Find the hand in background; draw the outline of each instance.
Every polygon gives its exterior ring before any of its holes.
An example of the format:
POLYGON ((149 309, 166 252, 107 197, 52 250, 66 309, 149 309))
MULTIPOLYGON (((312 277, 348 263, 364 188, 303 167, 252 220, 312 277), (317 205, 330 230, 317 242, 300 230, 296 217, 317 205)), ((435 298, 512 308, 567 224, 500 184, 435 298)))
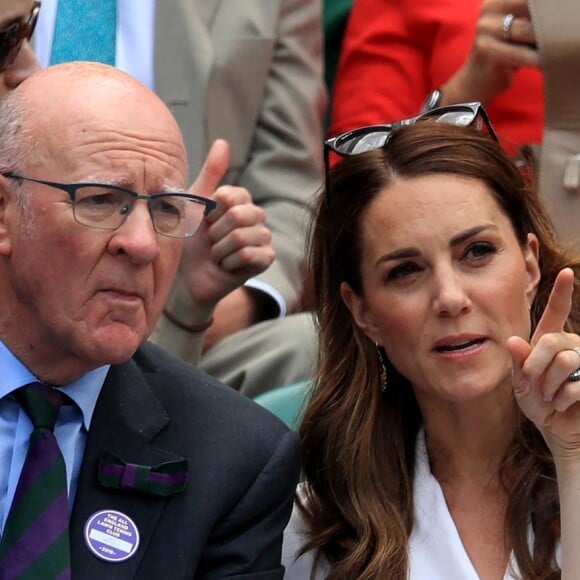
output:
MULTIPOLYGON (((253 203, 250 193, 244 188, 231 186, 217 186, 229 167, 229 146, 224 140, 217 140, 212 146, 198 177, 190 189, 192 193, 216 199, 218 206, 204 221, 195 236, 186 240, 176 283, 183 285, 192 302, 193 319, 188 323, 195 324, 209 319, 217 303, 233 291, 245 292, 242 286, 247 279, 260 273, 270 265, 276 256, 271 244, 271 233, 265 225, 265 212, 253 203)), ((214 314, 215 324, 220 327, 219 308, 214 314)))
POLYGON ((515 72, 521 67, 540 67, 538 52, 535 47, 536 41, 528 7, 527 0, 484 0, 477 25, 475 39, 467 61, 445 85, 443 101, 444 104, 472 101, 487 103, 510 87, 515 72), (504 20, 507 14, 513 14, 514 18, 508 32, 504 33, 504 20))

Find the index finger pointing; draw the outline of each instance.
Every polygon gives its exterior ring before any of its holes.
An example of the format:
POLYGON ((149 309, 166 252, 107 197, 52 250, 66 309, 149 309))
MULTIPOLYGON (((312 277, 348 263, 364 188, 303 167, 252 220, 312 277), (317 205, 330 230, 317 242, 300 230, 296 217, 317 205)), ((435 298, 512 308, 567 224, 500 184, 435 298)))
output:
POLYGON ((572 298, 574 286, 574 271, 570 268, 564 268, 558 273, 544 311, 537 325, 531 341, 534 345, 544 334, 562 331, 569 315, 572 304, 572 298))
POLYGON ((193 184, 189 189, 189 192, 203 197, 212 198, 215 191, 228 170, 229 162, 229 144, 224 139, 217 139, 212 145, 201 169, 193 184))

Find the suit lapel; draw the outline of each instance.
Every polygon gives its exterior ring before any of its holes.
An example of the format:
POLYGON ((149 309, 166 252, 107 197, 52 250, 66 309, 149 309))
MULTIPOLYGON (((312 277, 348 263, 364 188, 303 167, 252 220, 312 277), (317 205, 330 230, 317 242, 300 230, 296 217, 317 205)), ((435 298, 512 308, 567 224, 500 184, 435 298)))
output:
POLYGON ((137 493, 106 488, 99 484, 97 478, 97 465, 102 454, 106 449, 129 462, 144 465, 152 465, 183 458, 155 448, 151 442, 168 421, 168 417, 135 363, 131 361, 122 365, 112 367, 100 394, 91 425, 78 484, 71 521, 72 576, 78 575, 86 580, 106 578, 110 579, 134 577, 168 498, 141 495, 137 493), (122 563, 111 563, 99 559, 90 552, 84 539, 84 526, 89 517, 101 510, 116 510, 132 519, 137 527, 140 538, 139 547, 134 555, 122 563))

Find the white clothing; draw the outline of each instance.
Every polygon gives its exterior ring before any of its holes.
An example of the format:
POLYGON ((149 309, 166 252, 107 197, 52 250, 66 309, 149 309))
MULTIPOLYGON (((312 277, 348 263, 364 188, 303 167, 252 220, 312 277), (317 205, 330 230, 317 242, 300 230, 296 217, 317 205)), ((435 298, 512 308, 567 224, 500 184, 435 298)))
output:
MULTIPOLYGON (((416 461, 413 492, 415 511, 413 530, 409 539, 410 557, 410 569, 409 580, 480 580, 463 546, 458 532, 447 506, 443 492, 438 482, 431 473, 423 431, 418 436, 416 448, 416 461)), ((282 561, 286 569, 284 580, 309 580, 315 554, 309 552, 296 560, 296 555, 305 542, 306 524, 298 508, 294 507, 292 515, 284 534, 282 561)), ((512 553, 508 567, 503 580, 515 580, 519 577, 517 564, 512 553)), ((329 570, 329 564, 325 557, 320 557, 322 564, 316 574, 316 580, 324 580, 329 570)), ((304 499, 305 494, 301 484, 298 489, 299 498, 304 499)))

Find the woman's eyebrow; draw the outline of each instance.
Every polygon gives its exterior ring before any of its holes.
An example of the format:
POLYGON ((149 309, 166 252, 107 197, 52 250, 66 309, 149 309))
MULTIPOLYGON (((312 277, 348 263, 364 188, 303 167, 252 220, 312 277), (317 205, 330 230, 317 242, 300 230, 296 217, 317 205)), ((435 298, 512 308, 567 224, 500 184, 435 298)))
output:
MULTIPOLYGON (((375 262, 375 267, 386 261, 406 259, 420 256, 422 254, 417 247, 405 247, 383 255, 375 262)), ((452 237, 450 241, 450 245, 451 247, 462 244, 462 243, 484 231, 491 229, 497 230, 497 226, 494 224, 483 224, 468 229, 452 237)))

